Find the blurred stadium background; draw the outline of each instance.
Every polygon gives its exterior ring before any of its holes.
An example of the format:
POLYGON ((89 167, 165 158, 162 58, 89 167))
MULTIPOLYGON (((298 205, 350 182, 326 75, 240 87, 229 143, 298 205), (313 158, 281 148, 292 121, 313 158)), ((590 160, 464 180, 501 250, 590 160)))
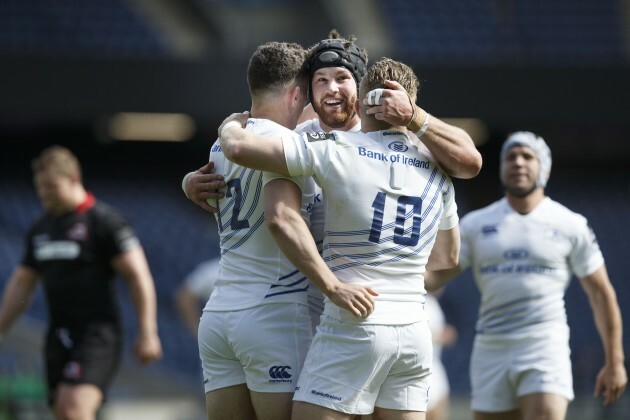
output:
MULTIPOLYGON (((183 174, 204 164, 219 123, 228 114, 250 108, 245 75, 248 58, 259 43, 273 40, 298 42, 308 47, 326 36, 332 27, 346 35, 354 34, 373 60, 384 55, 409 63, 422 80, 419 104, 435 115, 468 129, 485 159, 481 174, 473 180, 456 182, 460 216, 501 196, 498 180, 498 147, 509 131, 532 130, 545 137, 553 150, 554 163, 547 194, 588 217, 597 235, 627 323, 630 318, 629 254, 626 245, 630 230, 630 0, 315 0, 308 2, 280 0, 0 0, 0 288, 21 256, 24 232, 40 211, 31 183, 30 160, 45 146, 56 143, 70 147, 82 160, 86 186, 100 198, 118 207, 133 223, 145 247, 157 285, 160 331, 166 356, 156 365, 140 370, 128 352, 101 418, 111 420, 147 418, 177 420, 205 418, 196 341, 187 333, 174 308, 173 292, 194 265, 218 253, 215 220, 184 198, 179 185, 183 174)), ((45 304, 40 293, 25 317, 13 330, 0 351, 0 419, 45 419, 40 351, 41 331, 46 319, 45 304)), ((569 419, 625 419, 630 409, 628 392, 613 409, 602 409, 591 393, 602 358, 601 346, 585 295, 575 280, 567 292, 576 399, 570 408, 569 419)), ((468 418, 468 364, 479 297, 471 278, 463 278, 448 286, 441 300, 448 320, 459 330, 459 341, 443 353, 454 397, 453 419, 468 418)), ((127 348, 136 330, 129 298, 121 286, 122 307, 127 325, 127 348)), ((625 349, 630 347, 626 332, 625 349)))

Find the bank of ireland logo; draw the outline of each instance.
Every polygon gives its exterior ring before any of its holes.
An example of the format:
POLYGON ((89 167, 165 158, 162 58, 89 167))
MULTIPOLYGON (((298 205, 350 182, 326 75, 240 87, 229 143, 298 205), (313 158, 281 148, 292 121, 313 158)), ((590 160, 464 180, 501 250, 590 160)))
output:
POLYGON ((289 366, 272 366, 269 370, 269 374, 271 378, 280 380, 285 379, 290 379, 292 376, 290 372, 288 371, 292 368, 289 366))
POLYGON ((396 152, 405 152, 408 150, 408 146, 407 146, 401 141, 394 141, 388 145, 388 148, 396 152))

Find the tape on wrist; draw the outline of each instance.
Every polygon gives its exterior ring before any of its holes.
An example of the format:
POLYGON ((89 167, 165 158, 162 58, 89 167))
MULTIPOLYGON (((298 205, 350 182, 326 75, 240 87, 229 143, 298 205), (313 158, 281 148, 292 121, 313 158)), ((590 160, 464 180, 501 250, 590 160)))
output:
POLYGON ((242 128, 241 122, 234 120, 231 121, 227 122, 222 128, 219 136, 221 137, 225 134, 226 130, 232 127, 240 127, 242 128))
POLYGON ((426 113, 426 117, 422 125, 418 131, 414 132, 415 135, 419 138, 425 133, 428 127, 430 118, 430 114, 428 113, 426 113))

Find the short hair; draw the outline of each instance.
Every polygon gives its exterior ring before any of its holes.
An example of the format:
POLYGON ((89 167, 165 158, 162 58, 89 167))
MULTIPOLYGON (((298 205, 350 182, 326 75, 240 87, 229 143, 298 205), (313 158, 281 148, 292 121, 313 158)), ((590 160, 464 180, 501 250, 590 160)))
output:
POLYGON ((295 43, 277 42, 268 42, 258 46, 250 59, 247 71, 247 80, 250 92, 252 96, 278 88, 284 87, 296 81, 299 82, 306 81, 308 77, 307 51, 303 47, 295 43))
POLYGON ((355 45, 356 37, 353 35, 343 38, 336 29, 332 29, 329 34, 327 39, 322 40, 309 48, 308 59, 310 75, 321 68, 332 67, 345 67, 353 76, 358 85, 365 74, 367 70, 368 56, 366 50, 355 45))
POLYGON ((364 90, 360 93, 360 97, 363 97, 371 90, 379 88, 387 88, 384 81, 389 80, 399 82, 415 103, 417 93, 420 87, 420 83, 412 68, 401 62, 396 61, 387 57, 383 57, 372 64, 368 69, 367 73, 363 79, 362 84, 364 90))
POLYGON ((52 170, 61 175, 67 176, 71 178, 75 178, 81 181, 82 177, 82 172, 80 163, 76 156, 67 148, 58 145, 54 145, 45 149, 35 158, 33 160, 31 164, 32 171, 36 174, 46 170, 52 170))

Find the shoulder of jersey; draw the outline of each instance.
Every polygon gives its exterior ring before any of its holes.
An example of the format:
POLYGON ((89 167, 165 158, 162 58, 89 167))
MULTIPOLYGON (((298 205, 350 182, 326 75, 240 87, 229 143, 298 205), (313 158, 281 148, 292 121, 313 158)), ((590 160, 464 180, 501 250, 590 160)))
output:
POLYGON ((309 142, 321 141, 326 140, 330 140, 335 141, 336 137, 334 133, 316 132, 309 132, 311 133, 306 133, 306 137, 309 142))

